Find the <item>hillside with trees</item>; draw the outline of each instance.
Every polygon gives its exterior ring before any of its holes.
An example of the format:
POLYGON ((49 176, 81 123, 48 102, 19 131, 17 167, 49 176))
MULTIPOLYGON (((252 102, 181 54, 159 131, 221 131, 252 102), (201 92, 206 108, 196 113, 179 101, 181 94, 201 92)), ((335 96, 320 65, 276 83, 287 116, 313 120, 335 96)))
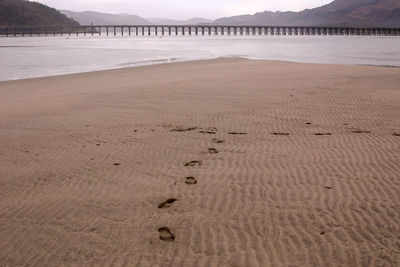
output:
POLYGON ((0 0, 0 25, 79 25, 79 23, 72 19, 66 16, 55 9, 39 3, 21 0, 0 0))

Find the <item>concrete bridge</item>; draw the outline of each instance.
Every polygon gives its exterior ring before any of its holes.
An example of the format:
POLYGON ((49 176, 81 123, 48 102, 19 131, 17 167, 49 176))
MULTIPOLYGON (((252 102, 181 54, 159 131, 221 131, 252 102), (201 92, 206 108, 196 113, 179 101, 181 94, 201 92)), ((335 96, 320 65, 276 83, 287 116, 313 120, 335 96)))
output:
POLYGON ((145 36, 182 35, 188 36, 195 35, 255 35, 327 35, 362 36, 400 36, 400 28, 371 28, 349 27, 320 27, 298 26, 234 26, 212 25, 92 25, 70 26, 4 26, 0 26, 0 36, 5 37, 28 36, 45 36, 84 35, 104 35, 108 36, 125 35, 145 36))

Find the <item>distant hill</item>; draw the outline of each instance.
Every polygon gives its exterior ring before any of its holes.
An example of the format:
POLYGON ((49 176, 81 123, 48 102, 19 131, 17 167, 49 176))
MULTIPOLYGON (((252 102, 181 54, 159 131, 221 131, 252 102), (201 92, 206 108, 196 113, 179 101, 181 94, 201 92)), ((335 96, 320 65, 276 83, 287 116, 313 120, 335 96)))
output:
POLYGON ((22 0, 0 0, 0 25, 78 25, 80 24, 72 19, 68 18, 55 9, 39 3, 26 1, 22 0))
POLYGON ((205 24, 212 23, 212 20, 201 18, 194 18, 187 20, 177 20, 158 18, 148 18, 147 20, 154 24, 165 25, 190 25, 205 24))
POLYGON ((73 19, 77 21, 82 25, 89 25, 92 23, 96 25, 149 25, 153 23, 136 15, 122 14, 112 14, 96 12, 89 11, 79 12, 64 10, 59 11, 64 14, 68 17, 73 19))
POLYGON ((214 21, 214 24, 221 25, 252 25, 301 26, 354 26, 377 27, 400 27, 400 0, 335 0, 329 4, 313 9, 309 9, 299 12, 271 12, 267 11, 250 15, 246 15, 222 18, 214 21))

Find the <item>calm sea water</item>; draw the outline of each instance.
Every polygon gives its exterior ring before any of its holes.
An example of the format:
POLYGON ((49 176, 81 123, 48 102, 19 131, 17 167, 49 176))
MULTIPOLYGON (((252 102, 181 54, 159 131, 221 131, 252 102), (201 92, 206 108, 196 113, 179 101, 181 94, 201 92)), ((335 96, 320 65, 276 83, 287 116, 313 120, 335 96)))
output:
POLYGON ((226 37, 220 36, 192 37, 174 36, 161 38, 156 36, 146 37, 131 37, 127 36, 107 37, 67 37, 24 37, 0 38, 0 80, 7 80, 56 75, 151 64, 221 57, 242 57, 254 59, 282 60, 300 62, 339 64, 391 66, 400 67, 400 37, 356 37, 334 36, 264 36, 226 37))

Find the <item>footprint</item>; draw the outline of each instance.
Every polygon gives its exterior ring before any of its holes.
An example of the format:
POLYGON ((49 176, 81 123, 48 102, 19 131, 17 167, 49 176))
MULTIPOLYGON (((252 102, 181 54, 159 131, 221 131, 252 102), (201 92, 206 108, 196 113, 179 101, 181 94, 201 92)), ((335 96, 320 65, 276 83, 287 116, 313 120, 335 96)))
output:
POLYGON ((190 166, 197 166, 195 165, 200 166, 202 165, 202 162, 200 161, 189 161, 191 162, 187 162, 184 166, 187 166, 185 167, 190 166))
POLYGON ((206 134, 216 134, 216 132, 212 131, 199 131, 199 133, 206 134))
POLYGON ((364 134, 368 134, 372 132, 369 131, 359 130, 353 130, 352 133, 364 134))
POLYGON ((328 186, 324 188, 330 190, 334 188, 329 186, 328 186))
POLYGON ((311 122, 307 122, 306 125, 312 125, 312 123, 311 122))
POLYGON ((197 129, 197 127, 191 127, 185 128, 178 126, 176 128, 171 130, 171 131, 178 132, 183 132, 192 131, 197 129))
POLYGON ((219 130, 215 127, 209 127, 205 130, 212 132, 216 132, 219 130))
POLYGON ((221 140, 216 138, 215 137, 212 141, 217 144, 221 144, 225 142, 225 140, 221 140))
POLYGON ((170 230, 168 227, 162 227, 158 229, 160 235, 159 236, 160 240, 164 241, 168 241, 170 242, 175 240, 175 236, 174 235, 170 230))
POLYGON ((169 199, 168 199, 165 201, 159 204, 158 207, 159 209, 171 207, 170 206, 176 201, 178 200, 175 198, 171 198, 169 199))
POLYGON ((395 132, 391 135, 396 136, 400 136, 400 133, 395 132))
POLYGON ((194 177, 190 176, 191 177, 186 177, 185 179, 185 183, 189 185, 192 185, 197 184, 197 181, 194 177))
POLYGON ((333 134, 331 133, 316 133, 313 135, 320 136, 329 136, 333 134))
POLYGON ((115 165, 113 166, 120 166, 122 164, 118 162, 113 164, 115 165))
POLYGON ((284 132, 274 132, 271 134, 279 136, 286 136, 290 135, 290 133, 284 132))
POLYGON ((209 148, 208 151, 210 154, 216 154, 219 152, 214 148, 209 148))
POLYGON ((228 132, 228 134, 233 135, 247 135, 247 133, 243 132, 228 132))

